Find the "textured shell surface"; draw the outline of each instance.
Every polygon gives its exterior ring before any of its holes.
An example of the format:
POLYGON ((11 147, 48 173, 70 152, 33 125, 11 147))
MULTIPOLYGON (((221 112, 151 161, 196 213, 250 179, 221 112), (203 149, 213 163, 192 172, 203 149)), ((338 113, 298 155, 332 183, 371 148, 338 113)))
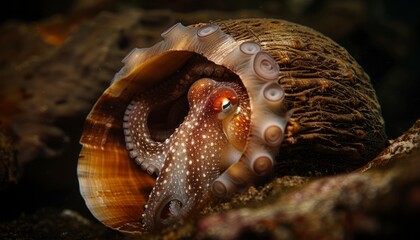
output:
POLYGON ((185 27, 180 22, 162 33, 162 41, 149 48, 133 49, 123 60, 124 66, 114 77, 110 86, 97 101, 86 121, 81 141, 83 146, 79 157, 78 174, 81 194, 93 215, 107 226, 128 233, 143 233, 152 231, 179 221, 185 216, 189 216, 213 199, 225 199, 273 175, 290 174, 310 175, 317 174, 331 174, 356 169, 377 155, 387 144, 380 108, 368 76, 347 51, 327 37, 309 28, 285 21, 272 19, 240 19, 197 24, 185 27))

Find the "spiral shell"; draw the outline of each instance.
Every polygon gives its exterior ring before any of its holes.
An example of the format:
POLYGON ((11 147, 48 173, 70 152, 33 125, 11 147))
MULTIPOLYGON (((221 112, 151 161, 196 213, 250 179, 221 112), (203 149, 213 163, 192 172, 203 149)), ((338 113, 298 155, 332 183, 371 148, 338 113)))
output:
POLYGON ((277 174, 286 173, 307 174, 311 172, 326 174, 355 169, 369 160, 385 147, 386 139, 380 108, 368 76, 349 54, 332 40, 309 28, 281 20, 267 19, 242 19, 199 24, 186 27, 179 23, 162 33, 163 40, 150 48, 133 50, 123 61, 125 65, 115 76, 111 85, 98 100, 87 119, 81 142, 83 146, 79 159, 78 172, 81 193, 92 213, 107 226, 124 232, 139 233, 148 232, 178 221, 201 207, 211 199, 231 196, 271 174, 275 166, 277 174))

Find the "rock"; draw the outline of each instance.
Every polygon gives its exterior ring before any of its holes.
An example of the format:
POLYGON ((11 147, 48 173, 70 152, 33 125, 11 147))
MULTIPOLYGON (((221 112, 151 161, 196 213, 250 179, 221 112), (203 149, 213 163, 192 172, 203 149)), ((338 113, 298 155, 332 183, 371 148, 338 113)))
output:
POLYGON ((238 195, 228 202, 213 206, 206 209, 202 212, 203 216, 193 219, 186 220, 186 224, 179 227, 166 229, 167 235, 179 238, 204 239, 325 239, 394 238, 417 233, 420 225, 417 219, 420 214, 420 150, 419 146, 420 134, 420 118, 412 128, 397 139, 372 162, 363 168, 351 173, 319 178, 306 178, 295 176, 276 177, 269 183, 257 189, 251 187, 246 193, 238 195))
POLYGON ((0 223, 0 239, 25 239, 29 240, 54 239, 84 239, 88 240, 92 239, 107 239, 114 240, 124 238, 121 234, 108 230, 98 223, 93 223, 79 215, 78 213, 68 209, 60 210, 53 208, 42 208, 30 214, 22 214, 16 219, 10 222, 0 223))
POLYGON ((30 58, 35 58, 40 54, 42 54, 52 49, 52 47, 45 43, 33 30, 29 25, 19 22, 11 21, 4 24, 0 25, 0 31, 2 34, 2 38, 0 38, 0 70, 6 69, 15 65, 30 58))
POLYGON ((364 172, 376 167, 381 166, 387 165, 391 162, 396 161, 405 157, 410 154, 414 151, 418 151, 419 146, 420 142, 420 119, 415 122, 415 123, 411 128, 402 135, 396 139, 392 141, 390 146, 389 146, 377 156, 377 157, 360 169, 358 171, 364 172))

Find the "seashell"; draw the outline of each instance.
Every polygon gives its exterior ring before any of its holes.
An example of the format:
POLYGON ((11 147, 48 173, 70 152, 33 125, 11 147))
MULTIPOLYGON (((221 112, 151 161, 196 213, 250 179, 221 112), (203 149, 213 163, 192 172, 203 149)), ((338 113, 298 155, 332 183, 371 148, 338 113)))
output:
POLYGON ((196 211, 213 199, 225 199, 274 174, 331 174, 336 172, 353 170, 361 166, 382 150, 387 143, 379 104, 367 74, 344 49, 330 39, 309 28, 285 21, 270 19, 241 19, 197 24, 186 27, 179 23, 162 33, 162 41, 149 48, 132 50, 123 60, 124 66, 114 77, 111 85, 97 101, 86 121, 81 141, 82 145, 78 167, 78 174, 81 194, 93 215, 107 226, 124 232, 135 233, 150 232, 178 221, 196 211))

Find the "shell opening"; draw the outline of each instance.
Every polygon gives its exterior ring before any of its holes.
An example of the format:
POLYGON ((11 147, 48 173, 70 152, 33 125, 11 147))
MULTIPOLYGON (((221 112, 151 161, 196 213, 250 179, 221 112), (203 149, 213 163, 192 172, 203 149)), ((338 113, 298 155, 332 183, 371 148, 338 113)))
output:
POLYGON ((185 117, 188 113, 188 101, 185 93, 178 98, 161 105, 155 107, 151 110, 147 119, 147 127, 150 133, 151 140, 162 142, 170 137, 170 136, 174 131, 183 121, 185 117))

